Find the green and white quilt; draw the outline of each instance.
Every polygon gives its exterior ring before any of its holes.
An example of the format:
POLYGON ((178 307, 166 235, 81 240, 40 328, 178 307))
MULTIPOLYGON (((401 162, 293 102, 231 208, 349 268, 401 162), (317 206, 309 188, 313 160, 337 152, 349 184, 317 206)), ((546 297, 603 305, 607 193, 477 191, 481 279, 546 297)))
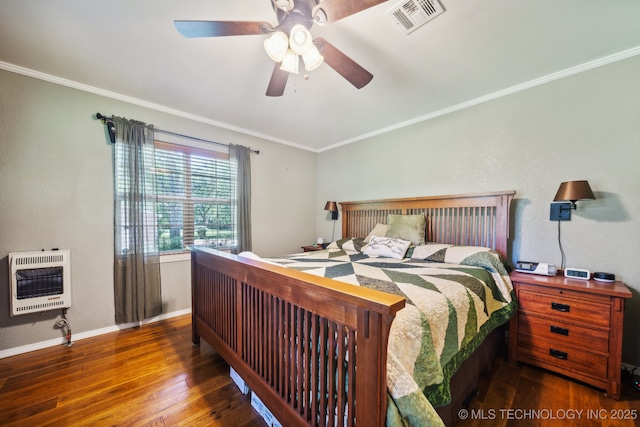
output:
POLYGON ((371 288, 403 296, 408 304, 398 312, 392 324, 388 347, 387 376, 389 403, 387 414, 387 425, 443 425, 433 407, 449 404, 450 399, 449 380, 466 358, 479 346, 490 331, 507 321, 515 311, 515 300, 508 272, 498 253, 487 248, 436 244, 426 244, 409 248, 404 258, 373 257, 363 253, 366 244, 360 239, 343 239, 330 245, 326 250, 269 259, 294 269, 352 284, 371 288))

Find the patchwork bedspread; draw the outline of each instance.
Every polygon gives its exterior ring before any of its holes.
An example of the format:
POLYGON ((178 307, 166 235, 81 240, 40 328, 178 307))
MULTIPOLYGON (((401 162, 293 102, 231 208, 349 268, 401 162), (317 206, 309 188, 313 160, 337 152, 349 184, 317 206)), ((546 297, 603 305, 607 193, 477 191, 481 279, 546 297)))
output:
POLYGON ((296 254, 270 260, 308 273, 403 296, 408 304, 398 312, 392 325, 388 347, 387 380, 389 403, 387 414, 387 425, 442 425, 433 407, 445 405, 450 401, 449 380, 461 364, 481 343, 491 330, 506 322, 515 311, 513 288, 506 269, 498 253, 486 248, 435 244, 420 245, 410 249, 403 259, 371 257, 361 252, 364 243, 359 239, 345 239, 334 243, 326 250, 296 254))

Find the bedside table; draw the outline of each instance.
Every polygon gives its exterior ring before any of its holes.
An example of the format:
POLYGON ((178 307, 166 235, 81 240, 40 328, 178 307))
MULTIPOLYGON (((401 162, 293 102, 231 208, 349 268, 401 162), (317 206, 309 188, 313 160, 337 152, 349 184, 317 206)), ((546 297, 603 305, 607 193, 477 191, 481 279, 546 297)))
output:
POLYGON ((319 251, 324 249, 323 246, 324 245, 312 246, 314 245, 310 245, 308 246, 304 246, 300 247, 302 248, 304 252, 319 251))
POLYGON ((517 296, 519 309, 510 322, 509 345, 509 358, 512 363, 523 362, 547 369, 606 390, 609 397, 619 400, 621 388, 621 355, 623 322, 625 299, 633 295, 622 282, 608 283, 555 276, 545 276, 514 272, 510 274, 517 296))

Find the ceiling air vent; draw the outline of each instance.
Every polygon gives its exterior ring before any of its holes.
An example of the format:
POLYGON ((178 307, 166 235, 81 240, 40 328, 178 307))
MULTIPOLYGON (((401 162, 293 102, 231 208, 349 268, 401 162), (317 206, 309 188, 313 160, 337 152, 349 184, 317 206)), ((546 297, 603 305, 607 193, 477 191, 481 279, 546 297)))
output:
POLYGON ((443 8, 437 0, 411 0, 407 1, 403 1, 385 13, 395 23, 398 28, 406 34, 409 34, 435 17, 444 12, 443 8))

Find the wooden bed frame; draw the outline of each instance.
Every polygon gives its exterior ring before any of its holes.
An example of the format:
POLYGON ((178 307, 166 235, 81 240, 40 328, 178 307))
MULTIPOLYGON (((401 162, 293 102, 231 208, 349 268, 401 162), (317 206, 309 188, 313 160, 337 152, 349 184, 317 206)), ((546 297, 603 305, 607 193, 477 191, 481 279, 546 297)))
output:
MULTIPOLYGON (((198 346, 201 336, 233 367, 264 403, 276 418, 288 426, 309 425, 384 426, 387 406, 386 379, 386 352, 390 327, 397 311, 404 307, 406 301, 401 297, 316 276, 283 267, 214 250, 195 248, 192 252, 192 341, 198 346)), ((342 236, 363 238, 379 223, 386 223, 388 214, 425 214, 427 218, 427 241, 431 242, 492 247, 506 256, 509 233, 509 210, 515 191, 490 193, 395 199, 340 203, 343 217, 342 236)), ((450 411, 439 409, 445 423, 450 422, 450 411)), ((478 370, 478 362, 472 362, 472 371, 478 370)), ((463 399, 457 393, 452 403, 463 399)), ((484 354, 483 361, 493 356, 484 354)), ((461 383, 470 383, 467 376, 461 383)), ((487 353, 482 347, 477 353, 487 353)))

